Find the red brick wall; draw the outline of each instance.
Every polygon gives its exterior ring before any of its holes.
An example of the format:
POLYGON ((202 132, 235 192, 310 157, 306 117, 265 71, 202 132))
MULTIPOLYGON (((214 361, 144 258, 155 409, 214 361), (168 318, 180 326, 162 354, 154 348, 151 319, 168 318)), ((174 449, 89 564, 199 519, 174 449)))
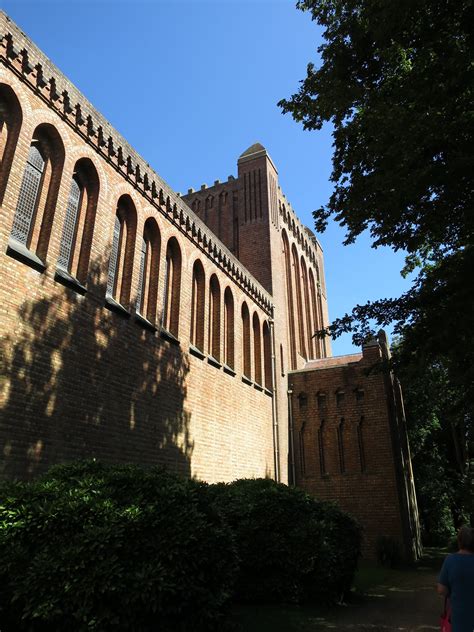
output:
POLYGON ((0 294, 2 377, 0 394, 2 409, 0 421, 0 475, 26 477, 38 474, 53 463, 78 457, 95 456, 108 461, 133 461, 148 465, 162 463, 174 469, 212 481, 274 474, 271 393, 242 381, 242 330, 240 314, 244 300, 263 328, 271 313, 271 297, 164 183, 141 160, 44 57, 2 13, 0 23, 13 37, 13 47, 3 49, 0 83, 11 87, 21 105, 22 121, 0 211, 0 294), (40 254, 43 265, 36 264, 33 257, 20 257, 11 247, 10 235, 30 144, 36 126, 46 123, 56 130, 64 147, 64 158, 47 247, 40 254), (88 273, 81 287, 58 278, 56 269, 74 166, 80 158, 89 158, 98 174, 99 190, 88 273), (131 252, 131 271, 126 280, 130 287, 129 297, 121 307, 106 305, 106 284, 117 202, 126 193, 136 210, 136 235, 131 252), (221 343, 223 347, 224 290, 229 286, 234 300, 235 373, 208 359, 209 280, 214 273, 220 287, 221 343), (155 328, 136 316, 141 240, 146 219, 154 217, 160 233, 161 248, 157 268, 158 284, 155 328), (165 285, 165 258, 167 245, 173 237, 178 245, 181 259, 178 341, 159 331, 165 285), (190 354, 192 270, 196 257, 203 262, 206 280, 205 357, 190 354), (81 97, 82 113, 78 120, 76 108, 62 119, 58 114, 81 97), (99 127, 110 133, 114 150, 107 160, 108 142, 100 143, 99 127), (46 86, 37 68, 30 72, 24 62, 40 62, 46 86), (87 139, 87 112, 93 118, 93 131, 87 139), (53 75, 57 82, 57 98, 49 80, 53 75), (17 54, 26 47, 30 58, 17 54), (69 101, 63 96, 62 86, 68 89, 69 101))
POLYGON ((293 412, 296 480, 298 485, 320 499, 337 501, 341 507, 356 517, 363 526, 363 551, 367 557, 375 556, 377 537, 388 536, 398 541, 401 550, 408 558, 413 557, 417 536, 416 531, 410 532, 410 524, 415 525, 413 513, 416 508, 407 504, 406 491, 398 477, 397 469, 403 457, 399 446, 394 445, 395 420, 391 416, 388 401, 392 396, 390 382, 380 366, 381 348, 376 344, 365 348, 362 354, 312 362, 308 369, 292 373, 289 377, 293 412))

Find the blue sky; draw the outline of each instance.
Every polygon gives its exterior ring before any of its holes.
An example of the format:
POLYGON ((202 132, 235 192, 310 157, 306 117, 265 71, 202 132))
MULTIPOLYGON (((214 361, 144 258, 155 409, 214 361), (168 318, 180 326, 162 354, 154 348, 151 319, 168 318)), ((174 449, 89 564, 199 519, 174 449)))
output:
MULTIPOLYGON (((294 0, 188 0, 98 0, 93 2, 69 0, 7 0, 2 6, 9 15, 164 179, 178 192, 236 174, 236 159, 248 146, 258 141, 266 147, 278 169, 280 184, 302 222, 313 228, 312 211, 327 201, 331 192, 331 134, 329 128, 318 132, 306 132, 288 115, 283 116, 275 103, 295 92, 310 60, 318 62, 317 48, 321 40, 321 31, 308 15, 296 10, 294 0)), ((362 236, 354 246, 342 247, 344 232, 333 222, 324 234, 318 237, 324 249, 330 318, 337 317, 366 300, 399 295, 409 284, 398 274, 403 265, 403 254, 384 249, 371 250, 368 236, 362 236)), ((354 351, 348 334, 333 342, 333 352, 338 355, 354 351)))

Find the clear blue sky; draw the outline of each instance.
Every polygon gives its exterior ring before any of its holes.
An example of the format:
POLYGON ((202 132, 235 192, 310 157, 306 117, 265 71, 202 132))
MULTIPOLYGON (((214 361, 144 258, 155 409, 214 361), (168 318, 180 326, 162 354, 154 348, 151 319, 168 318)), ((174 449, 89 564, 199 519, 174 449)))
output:
MULTIPOLYGON (((275 103, 296 91, 310 60, 318 62, 317 47, 321 40, 321 31, 308 15, 296 10, 293 0, 189 0, 103 0, 77 2, 73 0, 7 0, 2 7, 27 35, 34 41, 159 174, 178 192, 236 174, 236 157, 257 140, 266 147, 279 171, 280 185, 302 222, 313 228, 311 211, 327 201, 331 192, 331 129, 307 133, 287 115, 283 116, 275 103)), ((348 248, 342 246, 344 232, 333 223, 324 234, 318 236, 324 250, 330 315, 334 319, 369 299, 396 296, 409 286, 399 273, 404 255, 385 249, 372 250, 367 236, 348 248)), ((333 351, 336 355, 353 352, 350 336, 344 336, 333 342, 333 351)))

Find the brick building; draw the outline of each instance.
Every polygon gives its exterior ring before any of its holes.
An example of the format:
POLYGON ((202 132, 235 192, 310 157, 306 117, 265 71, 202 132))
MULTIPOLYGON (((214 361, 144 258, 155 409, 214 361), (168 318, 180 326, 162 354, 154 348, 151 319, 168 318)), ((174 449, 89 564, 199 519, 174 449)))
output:
POLYGON ((25 478, 37 475, 53 463, 92 455, 105 460, 159 464, 212 482, 259 475, 294 482, 323 497, 339 499, 366 523, 368 547, 377 535, 376 525, 401 542, 407 553, 413 550, 415 517, 408 453, 400 415, 400 399, 383 375, 367 377, 363 370, 385 348, 378 344, 358 357, 331 358, 330 342, 312 336, 328 324, 322 248, 313 233, 301 224, 278 185, 277 169, 264 147, 254 144, 238 158, 238 175, 180 197, 165 183, 4 13, 0 13, 1 37, 0 94, 0 312, 2 372, 0 387, 0 475, 25 478), (329 413, 323 424, 316 402, 324 390, 329 413), (370 514, 365 511, 363 499, 380 498, 370 514), (356 403, 347 401, 350 393, 356 393, 356 403), (341 405, 339 390, 348 397, 341 405))

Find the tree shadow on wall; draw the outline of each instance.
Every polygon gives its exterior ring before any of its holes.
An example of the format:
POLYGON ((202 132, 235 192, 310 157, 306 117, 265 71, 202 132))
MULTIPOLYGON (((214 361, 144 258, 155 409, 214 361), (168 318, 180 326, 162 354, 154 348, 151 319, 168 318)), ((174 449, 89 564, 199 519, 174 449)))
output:
MULTIPOLYGON (((75 459, 95 457, 107 462, 133 462, 148 466, 162 464, 175 471, 189 475, 193 447, 189 434, 190 414, 183 409, 186 393, 185 379, 190 367, 180 348, 143 329, 133 319, 113 313, 104 307, 105 284, 100 282, 101 270, 106 269, 106 261, 96 261, 91 267, 87 294, 83 296, 55 282, 52 296, 25 301, 18 310, 17 319, 10 322, 10 332, 1 343, 3 399, 5 403, 0 420, 0 477, 30 478, 43 472, 52 464, 75 459)), ((44 277, 36 295, 47 294, 53 283, 44 277)))

